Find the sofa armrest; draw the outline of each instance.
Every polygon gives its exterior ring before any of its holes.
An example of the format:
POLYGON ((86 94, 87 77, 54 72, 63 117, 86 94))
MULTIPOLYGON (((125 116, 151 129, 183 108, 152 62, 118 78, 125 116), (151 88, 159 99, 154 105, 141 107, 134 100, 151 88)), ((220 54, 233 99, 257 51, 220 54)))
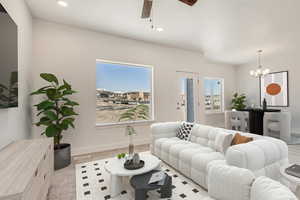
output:
POLYGON ((267 137, 262 138, 264 139, 259 139, 245 144, 241 144, 232 146, 228 149, 225 155, 227 164, 242 168, 250 169, 256 176, 263 175, 279 181, 280 175, 280 166, 284 165, 288 163, 288 148, 286 144, 282 141, 267 137))
POLYGON ((232 166, 221 164, 214 164, 209 167, 208 172, 208 190, 209 196, 219 200, 250 200, 251 186, 255 178, 254 174, 249 170, 232 166))
POLYGON ((166 138, 175 137, 176 135, 176 130, 180 127, 181 123, 182 122, 166 122, 162 123, 155 123, 151 125, 151 132, 152 140, 155 140, 161 138, 166 138))
POLYGON ((168 138, 175 137, 176 135, 176 130, 180 127, 181 123, 182 122, 164 122, 162 123, 155 123, 151 125, 151 140, 150 149, 151 153, 154 153, 153 146, 154 148, 155 140, 156 140, 160 138, 168 138))
POLYGON ((260 176, 262 177, 259 177, 255 180, 251 189, 251 200, 297 200, 297 197, 285 186, 278 182, 266 177, 260 176))

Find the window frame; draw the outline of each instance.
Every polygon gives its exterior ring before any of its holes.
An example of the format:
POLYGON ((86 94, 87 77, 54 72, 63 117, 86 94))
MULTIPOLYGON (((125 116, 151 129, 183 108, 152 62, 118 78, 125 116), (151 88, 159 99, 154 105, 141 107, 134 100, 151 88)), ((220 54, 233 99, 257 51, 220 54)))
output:
MULTIPOLYGON (((119 126, 134 125, 139 124, 137 125, 151 123, 155 122, 155 112, 154 89, 154 67, 151 65, 140 64, 124 62, 120 61, 114 61, 103 59, 96 59, 96 64, 99 63, 116 64, 120 65, 124 65, 127 67, 132 67, 130 66, 137 67, 149 68, 151 69, 150 86, 150 96, 151 94, 150 103, 151 107, 150 110, 151 114, 150 115, 150 119, 148 120, 126 121, 122 122, 100 123, 97 123, 97 117, 95 116, 96 123, 95 121, 95 123, 96 127, 100 127, 119 126)), ((97 87, 95 82, 95 95, 97 99, 97 87)), ((95 80, 97 83, 97 75, 95 72, 95 80)), ((95 110, 97 113, 96 107, 97 105, 95 101, 95 110)))
POLYGON ((224 84, 224 78, 216 77, 204 77, 203 82, 204 93, 203 98, 204 96, 204 104, 205 102, 205 80, 217 80, 221 81, 221 108, 218 110, 206 110, 204 107, 205 113, 206 114, 220 114, 224 113, 225 107, 225 100, 224 87, 225 89, 224 84))

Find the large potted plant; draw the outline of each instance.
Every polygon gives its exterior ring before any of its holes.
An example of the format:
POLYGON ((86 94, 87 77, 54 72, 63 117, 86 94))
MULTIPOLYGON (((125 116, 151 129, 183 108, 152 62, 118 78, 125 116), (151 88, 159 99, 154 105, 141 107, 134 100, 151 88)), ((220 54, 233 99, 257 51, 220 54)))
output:
POLYGON ((35 123, 37 127, 38 126, 43 126, 44 128, 41 134, 50 137, 54 138, 54 166, 56 170, 63 168, 67 166, 71 163, 71 144, 61 143, 63 137, 62 133, 67 130, 71 127, 74 128, 75 115, 79 115, 74 111, 74 107, 79 105, 78 103, 70 99, 69 96, 76 93, 68 82, 64 80, 62 84, 60 84, 56 76, 52 74, 48 73, 43 73, 39 75, 43 79, 48 82, 48 84, 32 93, 31 95, 43 95, 43 100, 39 103, 35 105, 38 112, 37 115, 39 118, 39 122, 35 123))
POLYGON ((233 96, 232 103, 232 109, 239 110, 245 109, 246 107, 246 98, 245 94, 240 94, 240 95, 237 93, 236 92, 233 96))
MULTIPOLYGON (((129 109, 120 115, 119 121, 133 121, 144 120, 148 120, 149 116, 149 108, 147 105, 141 104, 129 109)), ((128 134, 129 138, 129 156, 132 156, 134 152, 133 135, 137 134, 136 133, 135 129, 132 126, 128 125, 127 125, 125 131, 127 136, 128 134)))

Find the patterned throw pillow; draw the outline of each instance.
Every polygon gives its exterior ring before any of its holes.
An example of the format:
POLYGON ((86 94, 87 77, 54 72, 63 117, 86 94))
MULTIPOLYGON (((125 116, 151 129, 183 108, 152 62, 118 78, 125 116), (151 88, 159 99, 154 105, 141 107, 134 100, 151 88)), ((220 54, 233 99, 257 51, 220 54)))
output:
POLYGON ((193 123, 186 122, 182 122, 181 126, 178 128, 177 132, 176 137, 180 138, 178 139, 186 140, 186 141, 190 139, 190 137, 191 131, 194 125, 193 123))

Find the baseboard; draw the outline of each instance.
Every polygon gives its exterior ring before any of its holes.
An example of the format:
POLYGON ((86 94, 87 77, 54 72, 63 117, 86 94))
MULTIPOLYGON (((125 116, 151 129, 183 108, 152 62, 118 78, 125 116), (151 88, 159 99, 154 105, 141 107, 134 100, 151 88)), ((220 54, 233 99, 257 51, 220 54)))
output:
MULTIPOLYGON (((122 142, 110 144, 93 146, 84 147, 74 148, 72 146, 72 156, 76 156, 86 154, 93 153, 97 152, 106 151, 117 149, 124 148, 128 147, 128 141, 124 141, 126 142, 122 142)), ((139 145, 150 144, 150 139, 146 139, 144 140, 137 140, 133 143, 136 145, 139 145)))

